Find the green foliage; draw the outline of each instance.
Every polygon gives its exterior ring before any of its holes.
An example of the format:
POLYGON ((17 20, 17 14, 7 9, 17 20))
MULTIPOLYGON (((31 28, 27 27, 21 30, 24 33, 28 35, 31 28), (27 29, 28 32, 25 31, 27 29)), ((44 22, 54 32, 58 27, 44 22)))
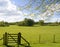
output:
POLYGON ((44 24, 44 20, 40 20, 39 23, 42 27, 44 24))
POLYGON ((50 26, 58 26, 59 25, 58 22, 54 22, 56 23, 51 23, 50 26))
POLYGON ((33 26, 34 25, 34 21, 31 19, 27 19, 25 18, 24 22, 26 26, 33 26))
POLYGON ((9 25, 16 25, 16 22, 10 22, 9 25))
POLYGON ((22 26, 33 26, 34 24, 34 20, 25 18, 24 21, 18 22, 17 21, 17 25, 22 26))
POLYGON ((24 26, 24 21, 19 21, 21 22, 17 22, 15 23, 19 26, 24 26))
POLYGON ((45 23, 45 25, 52 26, 58 26, 60 24, 57 22, 53 22, 55 23, 50 22, 52 23, 45 23))
POLYGON ((1 21, 0 24, 0 26, 5 27, 5 26, 9 26, 8 22, 1 21))

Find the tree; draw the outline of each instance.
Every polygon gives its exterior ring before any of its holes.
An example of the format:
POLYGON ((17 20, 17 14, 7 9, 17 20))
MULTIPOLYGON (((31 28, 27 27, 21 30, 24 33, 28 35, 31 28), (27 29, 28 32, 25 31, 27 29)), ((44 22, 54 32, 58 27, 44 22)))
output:
POLYGON ((0 23, 0 27, 1 26, 5 27, 3 26, 9 26, 8 22, 1 21, 0 23))
POLYGON ((22 26, 33 26, 35 22, 33 21, 35 20, 25 18, 24 21, 17 22, 17 25, 22 26))
POLYGON ((44 20, 40 20, 39 23, 42 27, 44 24, 44 20))
POLYGON ((34 20, 25 18, 24 22, 26 26, 33 26, 34 24, 34 20))

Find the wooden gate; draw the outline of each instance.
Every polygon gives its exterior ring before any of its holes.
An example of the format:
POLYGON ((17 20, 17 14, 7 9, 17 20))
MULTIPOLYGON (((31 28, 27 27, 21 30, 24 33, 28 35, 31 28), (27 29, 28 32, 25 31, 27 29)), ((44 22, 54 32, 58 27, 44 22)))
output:
POLYGON ((28 45, 25 47, 30 47, 30 43, 24 38, 22 37, 20 32, 17 34, 12 34, 5 32, 7 33, 3 34, 3 44, 6 46, 8 46, 9 43, 14 43, 12 44, 17 43, 19 45, 26 46, 23 44, 21 44, 21 39, 23 39, 28 45))

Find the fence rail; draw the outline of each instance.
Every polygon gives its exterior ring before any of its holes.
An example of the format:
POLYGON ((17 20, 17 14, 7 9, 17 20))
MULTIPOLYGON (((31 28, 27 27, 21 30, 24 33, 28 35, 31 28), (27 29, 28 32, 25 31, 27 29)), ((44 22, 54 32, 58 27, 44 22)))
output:
POLYGON ((17 43, 18 44, 18 47, 19 47, 20 44, 21 45, 26 46, 24 44, 21 44, 21 39, 23 39, 28 45, 27 46, 30 46, 30 44, 26 39, 21 36, 21 33, 16 34, 12 34, 5 32, 7 33, 3 34, 3 44, 7 46, 8 47, 8 44, 11 43, 17 43))

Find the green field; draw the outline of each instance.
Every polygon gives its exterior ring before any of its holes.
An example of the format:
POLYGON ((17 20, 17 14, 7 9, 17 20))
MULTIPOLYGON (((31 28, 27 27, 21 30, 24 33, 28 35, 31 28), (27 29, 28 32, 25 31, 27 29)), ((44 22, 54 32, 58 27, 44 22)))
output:
MULTIPOLYGON (((23 37, 28 41, 29 41, 32 47, 60 47, 60 26, 36 26, 30 27, 26 26, 28 27, 22 26, 10 25, 12 26, 6 27, 0 27, 0 39, 2 37, 5 32, 12 33, 16 33, 21 32, 23 37), (54 36, 53 38, 54 35, 55 33, 55 39, 56 43, 53 43, 54 36)), ((2 41, 0 41, 0 45, 1 45, 2 45, 2 41)), ((1 46, 0 46, 0 47, 3 47, 1 46)))

